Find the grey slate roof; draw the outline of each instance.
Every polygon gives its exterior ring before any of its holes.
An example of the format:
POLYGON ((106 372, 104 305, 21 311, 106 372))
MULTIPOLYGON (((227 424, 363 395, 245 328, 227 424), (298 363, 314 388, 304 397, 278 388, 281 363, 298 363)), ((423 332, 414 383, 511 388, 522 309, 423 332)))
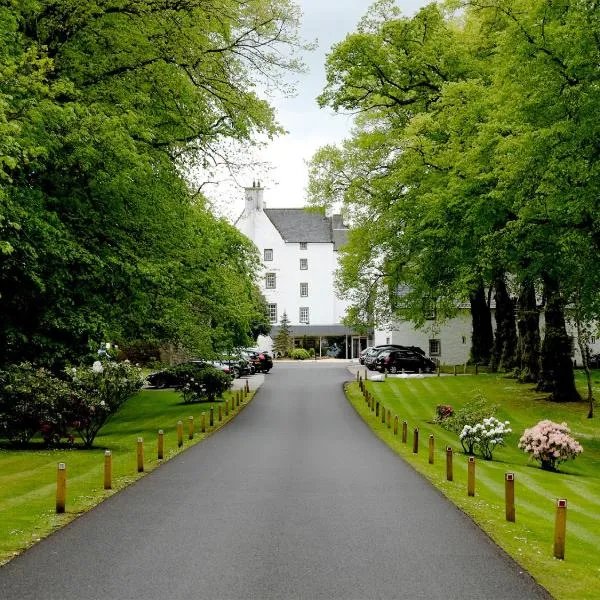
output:
POLYGON ((345 243, 348 229, 343 225, 340 215, 335 215, 330 218, 318 213, 301 208, 277 208, 275 209, 264 209, 264 212, 273 224, 285 242, 333 243, 336 250, 345 243))

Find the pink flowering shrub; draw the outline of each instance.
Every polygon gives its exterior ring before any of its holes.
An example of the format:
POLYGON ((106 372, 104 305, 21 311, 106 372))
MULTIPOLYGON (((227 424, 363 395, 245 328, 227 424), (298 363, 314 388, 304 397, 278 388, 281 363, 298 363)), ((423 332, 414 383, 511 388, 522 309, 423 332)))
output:
POLYGON ((570 435, 570 430, 566 423, 559 424, 548 420, 542 420, 533 427, 525 430, 519 442, 519 448, 530 454, 533 459, 540 461, 543 470, 555 471, 558 464, 569 459, 573 459, 584 450, 582 446, 570 435))

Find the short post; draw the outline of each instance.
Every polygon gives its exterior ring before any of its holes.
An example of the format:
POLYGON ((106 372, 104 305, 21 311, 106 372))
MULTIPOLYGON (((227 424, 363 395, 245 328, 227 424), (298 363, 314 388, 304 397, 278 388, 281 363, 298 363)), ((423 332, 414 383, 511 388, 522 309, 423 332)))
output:
POLYGON ((379 416, 380 408, 379 401, 377 401, 376 403, 375 414, 377 418, 379 416))
POLYGON ((56 513, 65 513, 66 497, 66 463, 58 463, 57 477, 56 500, 56 513))
POLYGON ((566 528, 567 508, 567 499, 558 499, 557 503, 555 523, 554 544, 554 557, 558 559, 564 559, 565 553, 566 528))
POLYGON ((164 457, 164 431, 159 429, 158 433, 158 437, 157 456, 158 460, 162 460, 164 457))
POLYGON ((236 402, 236 408, 239 408, 240 404, 240 398, 241 400, 242 393, 240 393, 237 395, 236 402))
POLYGON ((467 370, 467 364, 465 361, 463 369, 463 374, 466 374, 467 370))
POLYGON ((183 445, 183 424, 181 420, 177 422, 177 433, 178 447, 182 447, 183 445))
POLYGON ((370 394, 369 393, 370 406, 372 413, 375 409, 375 401, 374 397, 370 394))
POLYGON ((396 415, 394 417, 394 426, 393 431, 395 436, 397 436, 398 432, 399 417, 396 415))
POLYGON ((381 422, 385 424, 386 418, 386 409, 382 403, 381 408, 381 422))
POLYGON ((478 363, 476 363, 475 366, 475 375, 478 375, 478 363))
POLYGON ((419 431, 416 427, 413 432, 413 447, 412 451, 414 454, 418 454, 419 431))
POLYGON ((143 438, 138 436, 137 441, 137 469, 138 473, 144 472, 144 465, 143 442, 143 438))
POLYGON ((364 374, 364 380, 367 381, 368 379, 368 373, 367 369, 365 369, 364 374))
POLYGON ((104 489, 109 491, 112 487, 112 454, 110 450, 105 450, 104 471, 104 489))
POLYGON ((457 369, 455 364, 453 367, 453 375, 456 376, 457 374, 457 369))
POLYGON ((453 452, 452 447, 448 446, 446 448, 446 477, 447 481, 453 481, 453 452))
POLYGON ((201 414, 201 431, 202 433, 206 433, 206 414, 207 413, 203 412, 201 414))
POLYGON ((245 390, 246 394, 249 394, 250 392, 249 383, 247 379, 245 385, 245 390))
POLYGON ((364 387, 362 377, 359 376, 358 379, 359 386, 360 390, 364 392, 364 387))
POLYGON ((441 362, 439 362, 437 368, 437 375, 438 377, 441 376, 441 362))
POLYGON ((356 380, 358 383, 359 379, 360 375, 359 376, 359 372, 357 369, 356 376, 356 380))
POLYGON ((407 443, 407 422, 405 421, 403 421, 402 426, 402 441, 403 443, 407 443))
POLYGON ((210 407, 209 418, 209 425, 211 429, 214 425, 214 407, 212 406, 210 407))
POLYGON ((468 496, 473 497, 475 496, 475 457, 471 455, 468 459, 468 496))
POLYGON ((506 516, 506 520, 510 522, 515 522, 515 515, 514 492, 514 473, 505 473, 505 500, 506 516))
POLYGON ((386 418, 387 422, 387 428, 389 429, 391 426, 391 411, 389 410, 388 409, 386 418))
POLYGON ((225 416, 229 416, 229 399, 226 399, 225 402, 225 416))
POLYGON ((428 463, 430 464, 434 464, 434 448, 435 444, 434 439, 434 435, 430 433, 429 437, 428 442, 428 463))
POLYGON ((189 416, 188 421, 188 439, 191 440, 194 438, 194 418, 193 416, 189 416))
POLYGON ((218 408, 218 421, 221 422, 222 420, 222 407, 219 403, 218 408))

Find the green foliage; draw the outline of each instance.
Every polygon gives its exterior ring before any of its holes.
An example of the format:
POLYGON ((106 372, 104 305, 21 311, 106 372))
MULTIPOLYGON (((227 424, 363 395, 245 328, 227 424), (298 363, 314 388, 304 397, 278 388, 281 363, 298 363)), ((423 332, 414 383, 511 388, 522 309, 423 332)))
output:
POLYGON ((295 360, 303 360, 310 359, 311 355, 308 350, 307 350, 303 348, 294 348, 290 353, 290 357, 295 360))
POLYGON ((274 352, 281 356, 287 356, 291 350, 292 344, 292 339, 290 323, 285 310, 280 321, 280 327, 274 339, 273 348, 274 352))
POLYGON ((180 390, 185 404, 206 401, 212 402, 217 398, 221 398, 226 391, 230 389, 234 377, 211 365, 206 365, 199 369, 196 367, 188 365, 183 365, 180 367, 174 367, 173 370, 182 376, 183 385, 180 390))

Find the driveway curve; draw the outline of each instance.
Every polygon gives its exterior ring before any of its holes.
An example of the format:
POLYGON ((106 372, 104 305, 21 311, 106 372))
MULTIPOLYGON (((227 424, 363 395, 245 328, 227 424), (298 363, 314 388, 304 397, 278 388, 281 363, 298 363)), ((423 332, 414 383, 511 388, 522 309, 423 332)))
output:
POLYGON ((31 599, 192 599, 205 598, 284 599, 291 598, 524 599, 550 597, 466 517, 385 446, 369 430, 343 396, 342 384, 350 375, 343 364, 277 364, 250 405, 225 428, 164 465, 0 569, 0 598, 31 599))

